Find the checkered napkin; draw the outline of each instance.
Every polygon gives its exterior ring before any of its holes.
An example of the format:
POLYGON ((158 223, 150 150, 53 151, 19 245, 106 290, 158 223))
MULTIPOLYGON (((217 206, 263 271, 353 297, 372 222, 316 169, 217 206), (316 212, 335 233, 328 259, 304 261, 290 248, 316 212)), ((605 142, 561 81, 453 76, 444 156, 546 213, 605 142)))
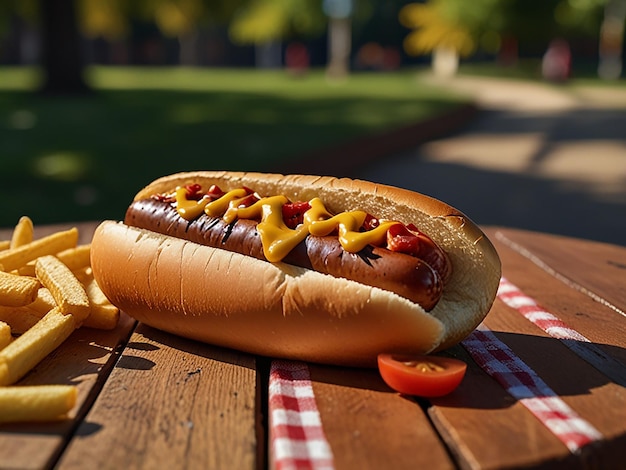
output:
POLYGON ((499 299, 552 337, 559 340, 574 353, 607 376, 616 383, 626 387, 626 366, 617 359, 611 356, 583 335, 569 326, 556 316, 541 306, 533 299, 527 295, 505 278, 501 278, 497 295, 499 299))
POLYGON ((602 439, 602 435, 589 423, 580 417, 526 364, 505 344, 499 340, 490 330, 481 325, 462 343, 478 365, 503 386, 513 397, 517 399, 559 439, 563 442, 572 453, 576 453, 585 445, 594 441, 602 439))
POLYGON ((518 288, 505 278, 501 278, 497 295, 499 299, 522 314, 526 318, 551 336, 557 339, 564 339, 585 342, 589 343, 590 341, 577 331, 569 327, 557 317, 537 304, 535 300, 525 294, 518 288))
POLYGON ((269 405, 271 446, 273 463, 278 470, 299 469, 334 469, 332 452, 324 434, 311 383, 308 367, 305 363, 275 360, 271 365, 269 384, 269 405))

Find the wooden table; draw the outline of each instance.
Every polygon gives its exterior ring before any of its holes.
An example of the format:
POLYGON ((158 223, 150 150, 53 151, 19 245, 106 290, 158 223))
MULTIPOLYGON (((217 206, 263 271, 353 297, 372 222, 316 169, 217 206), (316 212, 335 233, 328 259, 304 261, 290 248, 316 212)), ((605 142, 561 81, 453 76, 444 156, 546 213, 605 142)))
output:
MULTIPOLYGON (((308 365, 310 378, 325 435, 337 469, 422 468, 622 468, 626 459, 626 315, 626 248, 537 233, 491 227, 486 230, 501 255, 504 277, 540 306, 590 341, 557 340, 498 298, 483 324, 556 394, 557 398, 597 431, 599 438, 573 453, 548 428, 471 358, 466 347, 458 345, 449 352, 469 362, 468 374, 459 388, 447 397, 429 401, 412 399, 389 391, 375 371, 308 365)), ((79 404, 69 421, 46 424, 0 425, 0 468, 23 469, 48 468, 142 468, 263 469, 273 463, 267 414, 269 358, 260 358, 179 338, 141 325, 124 316, 115 331, 81 329, 36 368, 21 383, 67 383, 79 385, 79 404)), ((78 224, 84 241, 90 238, 94 224, 78 224)), ((0 231, 0 240, 10 231, 0 231)))

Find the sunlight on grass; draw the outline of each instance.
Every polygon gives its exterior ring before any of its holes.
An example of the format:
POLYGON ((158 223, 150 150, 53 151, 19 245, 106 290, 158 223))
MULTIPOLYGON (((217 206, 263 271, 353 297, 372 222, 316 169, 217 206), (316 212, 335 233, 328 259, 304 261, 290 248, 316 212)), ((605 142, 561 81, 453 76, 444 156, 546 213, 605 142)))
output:
POLYGON ((199 104, 186 103, 174 107, 171 112, 172 121, 181 124, 195 124, 205 122, 209 120, 210 111, 205 105, 199 104))
POLYGON ((301 99, 315 99, 320 97, 353 96, 406 97, 409 92, 417 97, 426 96, 435 96, 444 99, 447 93, 430 86, 425 86, 411 70, 383 73, 362 72, 350 75, 348 79, 339 83, 328 83, 324 70, 313 70, 307 75, 295 78, 281 70, 261 70, 211 68, 207 69, 173 68, 155 68, 94 67, 89 70, 88 79, 97 89, 116 90, 130 90, 134 89, 151 90, 204 91, 235 91, 241 93, 275 93, 286 96, 295 95, 301 99))
POLYGON ((41 75, 37 69, 33 67, 0 67, 0 90, 32 90, 38 87, 41 82, 41 75))
POLYGON ((84 155, 73 152, 65 151, 67 152, 57 152, 41 156, 34 161, 33 168, 35 175, 39 177, 61 181, 74 181, 79 180, 87 174, 88 162, 84 155))
POLYGON ((20 130, 25 130, 30 129, 34 127, 37 121, 37 117, 35 113, 30 110, 26 109, 18 109, 11 113, 8 117, 8 126, 13 129, 20 130))

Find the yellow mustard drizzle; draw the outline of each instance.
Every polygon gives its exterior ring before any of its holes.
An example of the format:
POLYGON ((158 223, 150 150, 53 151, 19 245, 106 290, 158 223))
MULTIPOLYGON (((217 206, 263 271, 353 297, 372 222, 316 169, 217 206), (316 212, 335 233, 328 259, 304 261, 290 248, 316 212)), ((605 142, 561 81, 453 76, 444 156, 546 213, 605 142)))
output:
POLYGON ((246 190, 242 188, 235 189, 228 192, 221 197, 209 203, 205 209, 206 214, 213 217, 219 217, 224 215, 224 220, 228 223, 234 221, 237 216, 237 206, 236 201, 246 196, 247 194, 246 190))
POLYGON ((357 252, 369 245, 381 246, 386 242, 387 234, 390 226, 399 223, 394 221, 388 221, 383 223, 382 223, 377 227, 368 231, 363 232, 348 230, 344 229, 340 224, 339 229, 339 240, 342 246, 346 251, 353 252, 357 252))
POLYGON ((288 202, 288 198, 279 195, 263 198, 247 208, 240 208, 238 211, 238 217, 248 219, 261 218, 261 222, 257 226, 257 230, 261 238, 265 258, 271 262, 279 262, 299 243, 307 237, 308 233, 307 227, 304 223, 295 229, 291 229, 285 225, 282 213, 282 206, 288 202))
POLYGON ((338 241, 347 252, 358 252, 370 244, 375 245, 380 245, 385 242, 388 230, 391 225, 398 223, 394 221, 387 221, 372 230, 361 232, 358 230, 363 224, 367 216, 366 212, 357 210, 343 213, 332 216, 324 207, 322 202, 318 197, 310 201, 311 209, 304 214, 304 221, 308 228, 310 234, 316 236, 326 236, 338 229, 338 241))
POLYGON ((249 194, 242 188, 230 191, 218 199, 211 202, 206 199, 196 200, 188 200, 185 188, 176 188, 176 208, 181 217, 190 220, 197 217, 203 212, 212 217, 222 217, 226 223, 232 223, 236 218, 247 219, 261 219, 256 227, 261 239, 265 258, 271 262, 279 262, 309 234, 316 236, 326 236, 337 230, 339 242, 346 251, 355 253, 370 245, 381 245, 385 242, 388 229, 398 221, 385 221, 375 228, 364 232, 359 231, 367 216, 366 212, 357 210, 333 215, 326 209, 322 201, 316 197, 309 201, 311 208, 304 213, 303 224, 292 230, 283 222, 282 207, 290 201, 283 195, 264 197, 248 207, 238 207, 238 201, 249 194))
POLYGON ((306 211, 303 217, 304 222, 306 225, 310 225, 314 222, 321 221, 331 218, 333 216, 325 207, 322 201, 319 197, 315 197, 309 201, 310 209, 306 211))
POLYGON ((198 201, 187 199, 187 190, 183 187, 178 187, 175 193, 177 210, 180 216, 189 221, 193 220, 201 215, 210 200, 207 198, 203 198, 198 201))

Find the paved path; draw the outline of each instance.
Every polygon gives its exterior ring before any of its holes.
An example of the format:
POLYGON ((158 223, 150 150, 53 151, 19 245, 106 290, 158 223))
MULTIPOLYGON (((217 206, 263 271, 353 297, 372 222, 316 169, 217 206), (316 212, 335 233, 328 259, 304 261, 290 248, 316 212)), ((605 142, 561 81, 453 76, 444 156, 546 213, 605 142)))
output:
POLYGON ((578 89, 574 91, 539 83, 469 77, 456 77, 445 84, 451 88, 474 96, 481 111, 470 125, 450 137, 426 143, 412 150, 377 161, 349 175, 416 190, 441 199, 460 209, 479 224, 502 225, 561 234, 626 245, 626 88, 578 89))

